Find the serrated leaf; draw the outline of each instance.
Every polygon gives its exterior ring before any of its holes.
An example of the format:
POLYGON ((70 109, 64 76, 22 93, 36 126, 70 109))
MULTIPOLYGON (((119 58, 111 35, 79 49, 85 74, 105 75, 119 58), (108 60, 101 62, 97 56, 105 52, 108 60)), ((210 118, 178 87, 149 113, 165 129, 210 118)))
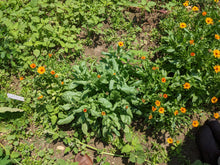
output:
POLYGON ((128 153, 132 150, 132 146, 131 146, 128 144, 127 144, 122 148, 121 152, 124 153, 128 153))

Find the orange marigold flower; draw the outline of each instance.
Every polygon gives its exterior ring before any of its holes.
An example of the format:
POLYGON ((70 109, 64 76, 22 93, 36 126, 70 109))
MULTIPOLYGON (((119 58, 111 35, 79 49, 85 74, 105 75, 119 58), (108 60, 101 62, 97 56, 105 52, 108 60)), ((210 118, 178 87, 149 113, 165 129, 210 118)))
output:
POLYGON ((199 8, 195 6, 191 9, 194 11, 198 11, 199 9, 199 8))
POLYGON ((56 74, 55 77, 56 78, 60 77, 56 74))
POLYGON ((107 115, 106 114, 106 112, 102 111, 101 114, 103 116, 107 115))
POLYGON ((101 75, 97 75, 97 78, 101 78, 101 75))
POLYGON ((128 109, 130 107, 127 106, 124 108, 128 109))
POLYGON ((161 103, 159 100, 156 100, 155 103, 155 105, 159 107, 161 103))
POLYGON ((206 21, 207 24, 213 24, 213 19, 209 17, 207 17, 205 21, 206 21))
POLYGON ((202 15, 205 16, 207 15, 207 12, 203 11, 205 12, 202 12, 202 15))
POLYGON ((142 98, 142 102, 145 103, 146 100, 142 98))
POLYGON ((189 89, 190 88, 190 84, 187 82, 183 85, 184 87, 184 89, 189 89))
POLYGON ((162 107, 159 108, 159 113, 164 113, 164 108, 162 107))
POLYGON ((23 77, 18 78, 21 80, 22 80, 25 78, 23 77))
POLYGON ((42 95, 38 97, 38 100, 43 98, 43 95, 42 95))
POLYGON ((178 140, 175 142, 178 144, 181 142, 178 140))
POLYGON ((29 66, 33 69, 36 67, 36 64, 33 63, 29 66))
POLYGON ((194 40, 190 40, 189 42, 191 45, 194 44, 194 40))
POLYGON ((199 126, 199 122, 196 120, 197 121, 193 121, 192 125, 194 126, 192 127, 198 127, 199 126))
POLYGON ((154 117, 151 115, 153 114, 149 115, 149 120, 150 120, 154 117))
POLYGON ((83 112, 87 112, 87 111, 86 107, 84 110, 83 108, 83 112))
POLYGON ((215 58, 219 58, 220 56, 220 51, 219 50, 215 50, 214 49, 213 54, 215 58))
POLYGON ((214 118, 218 119, 219 117, 219 113, 214 113, 214 118))
POLYGON ((180 23, 180 28, 186 28, 187 27, 186 23, 180 23))
POLYGON ((189 5, 186 1, 185 3, 184 1, 183 6, 187 7, 189 5))
POLYGON ((61 85, 64 85, 64 82, 62 80, 61 85))
POLYGON ((220 72, 220 65, 216 65, 215 64, 214 69, 216 73, 220 72))
POLYGON ((116 75, 116 73, 113 73, 113 75, 116 75))
POLYGON ((169 96, 167 94, 163 94, 163 97, 166 98, 169 96))
POLYGON ((55 71, 53 70, 50 72, 53 76, 55 73, 55 71))
POLYGON ((186 108, 182 107, 181 106, 180 110, 182 113, 186 113, 186 108))
POLYGON ((119 47, 121 47, 125 44, 123 42, 118 42, 119 47))
POLYGON ((46 73, 44 72, 46 71, 45 68, 42 66, 38 68, 37 72, 40 74, 46 73))
POLYGON ((49 58, 52 57, 52 54, 48 54, 49 58))
POLYGON ((219 2, 219 0, 214 0, 215 2, 219 2))
POLYGON ((211 98, 211 102, 214 103, 216 103, 218 100, 218 98, 214 96, 214 97, 211 98))
POLYGON ((168 138, 167 141, 170 145, 171 144, 173 143, 173 139, 172 138, 168 138))
POLYGON ((166 82, 166 78, 162 78, 161 80, 164 84, 166 82))
POLYGON ((215 39, 219 40, 220 39, 220 35, 216 34, 215 35, 215 39))
POLYGON ((141 59, 144 60, 147 58, 144 56, 142 56, 141 59))
POLYGON ((195 56, 195 53, 193 52, 190 53, 191 56, 195 56))
POLYGON ((174 113, 175 116, 178 115, 178 110, 175 110, 174 113))
POLYGON ((153 112, 157 110, 157 108, 153 106, 152 105, 152 110, 153 112))

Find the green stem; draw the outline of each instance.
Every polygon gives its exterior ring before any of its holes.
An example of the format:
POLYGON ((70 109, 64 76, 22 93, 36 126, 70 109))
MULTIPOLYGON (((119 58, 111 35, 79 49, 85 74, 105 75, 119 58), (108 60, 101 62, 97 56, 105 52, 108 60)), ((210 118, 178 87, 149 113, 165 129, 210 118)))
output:
POLYGON ((0 143, 0 146, 6 151, 5 147, 0 143))

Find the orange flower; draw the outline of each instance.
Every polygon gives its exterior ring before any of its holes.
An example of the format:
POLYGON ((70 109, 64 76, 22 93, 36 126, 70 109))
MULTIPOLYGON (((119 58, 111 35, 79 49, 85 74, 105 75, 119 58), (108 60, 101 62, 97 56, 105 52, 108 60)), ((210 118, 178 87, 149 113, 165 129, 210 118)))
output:
POLYGON ((174 113, 175 116, 178 115, 178 110, 175 110, 174 113))
POLYGON ((197 121, 193 121, 192 125, 194 126, 192 127, 198 127, 199 126, 199 122, 196 120, 197 121))
POLYGON ((191 56, 195 56, 195 53, 193 52, 190 53, 191 56))
POLYGON ((195 6, 191 9, 194 11, 198 11, 199 9, 199 8, 195 6))
POLYGON ((194 44, 194 40, 190 40, 189 42, 191 45, 194 44))
POLYGON ((213 24, 213 19, 209 17, 207 17, 205 21, 206 21, 207 24, 213 24))
POLYGON ((83 112, 87 112, 87 111, 86 107, 83 111, 83 112))
POLYGON ((56 78, 60 77, 56 74, 55 77, 56 78))
POLYGON ((215 50, 214 49, 213 54, 215 58, 219 58, 220 56, 220 51, 219 50, 215 50))
POLYGON ((102 116, 105 116, 106 114, 103 110, 101 113, 102 116))
POLYGON ((64 85, 64 82, 62 80, 61 85, 64 85))
POLYGON ((186 28, 187 27, 186 23, 180 23, 180 28, 186 28))
POLYGON ((202 15, 205 16, 207 15, 207 12, 203 11, 205 12, 202 12, 202 15))
POLYGON ((97 75, 97 78, 101 78, 101 75, 97 75))
POLYGON ((18 78, 21 80, 22 80, 25 78, 23 77, 18 78))
POLYGON ((113 75, 116 75, 116 73, 113 73, 113 75))
POLYGON ((127 106, 124 108, 128 109, 130 107, 127 106))
POLYGON ((142 102, 145 103, 145 99, 142 98, 142 102))
POLYGON ((152 108, 152 110, 153 112, 157 110, 157 107, 156 109, 153 105, 152 108))
POLYGON ((55 71, 53 70, 50 72, 53 76, 55 73, 55 71))
POLYGON ((164 113, 164 108, 162 107, 159 108, 159 113, 164 113))
POLYGON ((118 42, 119 47, 121 47, 125 44, 123 42, 118 42))
POLYGON ((163 97, 166 98, 169 96, 167 94, 163 94, 163 97))
POLYGON ((161 103, 159 100, 156 100, 155 103, 155 105, 159 107, 161 103))
POLYGON ((181 142, 178 140, 175 142, 178 144, 181 142))
POLYGON ((218 119, 219 117, 219 113, 214 113, 214 118, 218 119))
POLYGON ((180 110, 182 113, 186 113, 186 108, 182 107, 181 106, 180 110))
POLYGON ((164 84, 166 82, 166 78, 163 78, 161 79, 164 84))
POLYGON ((141 59, 144 60, 147 58, 144 56, 142 56, 141 59))
POLYGON ((216 103, 218 100, 218 98, 214 96, 214 97, 211 98, 211 102, 214 103, 216 103))
POLYGON ((220 72, 220 65, 216 65, 213 67, 216 73, 220 72))
POLYGON ((186 1, 184 4, 183 2, 183 6, 187 7, 189 5, 186 1))
POLYGON ((219 2, 219 0, 214 0, 215 2, 219 2))
POLYGON ((42 95, 38 97, 38 100, 43 98, 43 95, 42 95))
POLYGON ((156 67, 152 67, 152 70, 156 70, 156 67))
POLYGON ((216 34, 215 35, 215 39, 219 40, 220 39, 220 35, 216 34))
POLYGON ((184 87, 184 89, 189 89, 190 88, 190 84, 187 82, 183 85, 184 87))
POLYGON ((44 72, 46 71, 45 68, 42 66, 38 68, 37 72, 40 74, 46 73, 44 72))
POLYGON ((173 139, 172 138, 168 138, 167 141, 170 145, 171 144, 173 143, 173 139))
POLYGON ((52 54, 48 54, 49 58, 53 57, 52 56, 52 54))
POLYGON ((149 115, 149 120, 150 120, 154 117, 151 115, 153 114, 149 115))
POLYGON ((36 67, 36 64, 33 63, 29 66, 33 69, 36 67))

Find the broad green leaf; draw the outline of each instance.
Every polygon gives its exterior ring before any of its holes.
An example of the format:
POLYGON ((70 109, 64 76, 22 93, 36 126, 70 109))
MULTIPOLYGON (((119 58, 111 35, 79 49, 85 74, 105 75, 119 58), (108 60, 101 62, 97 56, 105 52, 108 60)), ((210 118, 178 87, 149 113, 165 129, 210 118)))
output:
POLYGON ((175 51, 176 50, 171 48, 166 50, 168 51, 166 52, 171 53, 175 51))
POLYGON ((131 146, 128 144, 127 144, 122 148, 121 152, 124 153, 128 153, 132 150, 132 146, 131 146))
POLYGON ((65 154, 71 151, 70 147, 66 147, 64 151, 64 155, 65 154))
POLYGON ((101 105, 105 107, 110 109, 111 107, 112 109, 112 103, 107 100, 108 99, 103 98, 99 98, 99 100, 98 100, 101 105))
POLYGON ((58 120, 57 124, 60 125, 68 124, 71 123, 74 118, 74 115, 73 114, 63 119, 58 120))
POLYGON ((51 119, 52 126, 53 125, 55 125, 57 120, 57 116, 55 115, 54 115, 50 117, 51 119))
POLYGON ((13 151, 10 156, 12 159, 17 158, 21 155, 19 154, 21 153, 13 151))
POLYGON ((130 87, 125 84, 125 85, 121 87, 121 90, 127 94, 129 95, 132 94, 136 94, 137 93, 137 89, 136 91, 135 87, 130 87))
POLYGON ((75 101, 79 101, 82 93, 81 92, 77 92, 67 91, 63 93, 62 97, 64 101, 71 103, 75 101))
POLYGON ((36 48, 33 52, 34 55, 38 57, 40 55, 40 51, 37 49, 36 48))
POLYGON ((4 107, 0 107, 0 113, 4 113, 8 111, 9 112, 22 112, 25 111, 17 108, 4 107))
POLYGON ((74 106, 71 104, 66 104, 62 106, 61 106, 64 110, 68 110, 72 108, 74 106))
POLYGON ((122 122, 128 124, 128 125, 131 124, 131 117, 127 115, 120 115, 122 122))
POLYGON ((114 87, 114 83, 115 81, 114 80, 110 80, 109 86, 109 90, 112 90, 114 87))
POLYGON ((87 123, 83 123, 82 126, 82 131, 86 136, 88 133, 87 130, 88 132, 88 127, 87 123))

